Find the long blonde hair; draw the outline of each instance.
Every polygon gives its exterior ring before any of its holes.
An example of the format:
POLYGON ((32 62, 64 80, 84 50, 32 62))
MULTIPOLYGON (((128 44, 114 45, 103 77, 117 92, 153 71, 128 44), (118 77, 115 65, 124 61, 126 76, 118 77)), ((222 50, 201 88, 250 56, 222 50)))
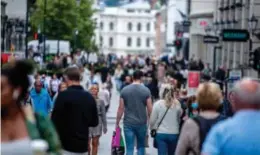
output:
POLYGON ((164 87, 163 91, 162 96, 161 96, 164 101, 165 99, 165 104, 167 108, 168 106, 168 108, 172 106, 173 104, 176 105, 177 103, 174 93, 174 87, 170 84, 165 84, 164 87))

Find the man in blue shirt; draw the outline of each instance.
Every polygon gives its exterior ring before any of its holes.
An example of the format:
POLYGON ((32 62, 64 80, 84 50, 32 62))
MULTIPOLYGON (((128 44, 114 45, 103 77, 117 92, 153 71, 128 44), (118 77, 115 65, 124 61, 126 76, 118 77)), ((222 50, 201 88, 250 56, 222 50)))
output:
POLYGON ((46 116, 49 114, 52 108, 52 101, 47 90, 43 88, 42 82, 40 80, 36 80, 34 86, 36 87, 32 89, 30 93, 31 98, 32 98, 34 110, 36 113, 40 113, 46 116))
POLYGON ((233 117, 225 121, 221 122, 212 128, 207 137, 203 145, 202 154, 205 155, 260 155, 260 133, 259 135, 260 127, 260 85, 258 82, 251 79, 244 79, 236 83, 233 91, 230 96, 230 98, 235 114, 233 117))

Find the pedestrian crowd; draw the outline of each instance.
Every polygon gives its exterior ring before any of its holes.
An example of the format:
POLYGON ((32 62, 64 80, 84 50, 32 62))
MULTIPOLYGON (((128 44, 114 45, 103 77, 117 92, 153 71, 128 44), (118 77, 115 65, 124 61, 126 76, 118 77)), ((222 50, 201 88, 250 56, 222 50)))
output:
POLYGON ((72 56, 61 55, 43 65, 48 69, 40 74, 33 72, 33 66, 26 61, 22 60, 13 61, 1 68, 1 153, 9 155, 23 154, 30 155, 39 152, 51 154, 78 155, 98 155, 99 141, 101 136, 107 133, 107 113, 111 104, 118 104, 115 129, 120 127, 124 136, 126 155, 133 155, 136 149, 138 155, 146 155, 146 147, 155 147, 158 155, 239 155, 256 155, 260 154, 260 114, 260 85, 258 81, 248 78, 238 81, 231 92, 227 96, 223 85, 225 70, 221 66, 214 74, 209 65, 193 58, 187 61, 177 57, 166 57, 158 58, 143 55, 135 56, 118 57, 113 54, 106 55, 86 54, 78 52, 72 56), (188 70, 200 71, 202 79, 195 94, 189 94, 187 88, 188 70), (120 97, 118 103, 111 103, 112 88, 115 87, 120 97), (48 74, 47 70, 55 70, 62 69, 62 74, 56 73, 48 74), (153 146, 148 145, 148 138, 153 138, 153 146))

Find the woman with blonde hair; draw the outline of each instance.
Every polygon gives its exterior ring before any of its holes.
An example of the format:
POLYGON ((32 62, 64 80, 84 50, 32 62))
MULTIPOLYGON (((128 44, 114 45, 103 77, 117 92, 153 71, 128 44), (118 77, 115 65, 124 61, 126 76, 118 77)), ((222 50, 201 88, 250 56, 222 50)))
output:
POLYGON ((155 143, 157 146, 158 150, 158 154, 163 155, 172 155, 174 154, 178 139, 179 131, 180 118, 182 113, 181 105, 177 99, 175 97, 174 87, 172 85, 168 84, 164 85, 164 89, 162 93, 161 99, 159 100, 154 104, 150 120, 151 136, 155 138, 155 143))
MULTIPOLYGON (((224 117, 217 112, 221 104, 222 100, 222 96, 221 91, 218 85, 214 83, 210 82, 206 82, 199 85, 196 96, 196 100, 197 102, 193 102, 198 104, 198 108, 199 114, 193 118, 189 118, 184 124, 182 128, 180 136, 176 150, 176 155, 198 155, 200 154, 201 146, 208 132, 213 125, 220 121, 224 119, 224 117)), ((195 101, 195 97, 194 100, 195 101)))
POLYGON ((89 144, 88 148, 89 154, 94 155, 98 155, 98 152, 99 140, 102 134, 102 131, 105 135, 107 131, 107 123, 106 114, 105 105, 104 101, 100 99, 98 95, 99 93, 99 85, 96 83, 95 83, 90 87, 90 91, 92 95, 96 100, 97 107, 99 119, 99 123, 98 126, 94 127, 90 127, 89 130, 89 144))

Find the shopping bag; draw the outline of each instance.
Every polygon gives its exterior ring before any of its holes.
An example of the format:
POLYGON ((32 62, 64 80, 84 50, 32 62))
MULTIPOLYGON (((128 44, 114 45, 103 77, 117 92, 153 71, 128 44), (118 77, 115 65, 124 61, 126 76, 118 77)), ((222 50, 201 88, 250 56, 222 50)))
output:
POLYGON ((113 133, 112 142, 111 151, 111 155, 124 155, 125 153, 125 145, 121 130, 121 129, 119 126, 117 129, 116 127, 116 131, 113 133))
POLYGON ((116 131, 114 131, 112 139, 112 147, 120 147, 120 142, 121 134, 121 130, 119 126, 118 128, 117 126, 116 131))

